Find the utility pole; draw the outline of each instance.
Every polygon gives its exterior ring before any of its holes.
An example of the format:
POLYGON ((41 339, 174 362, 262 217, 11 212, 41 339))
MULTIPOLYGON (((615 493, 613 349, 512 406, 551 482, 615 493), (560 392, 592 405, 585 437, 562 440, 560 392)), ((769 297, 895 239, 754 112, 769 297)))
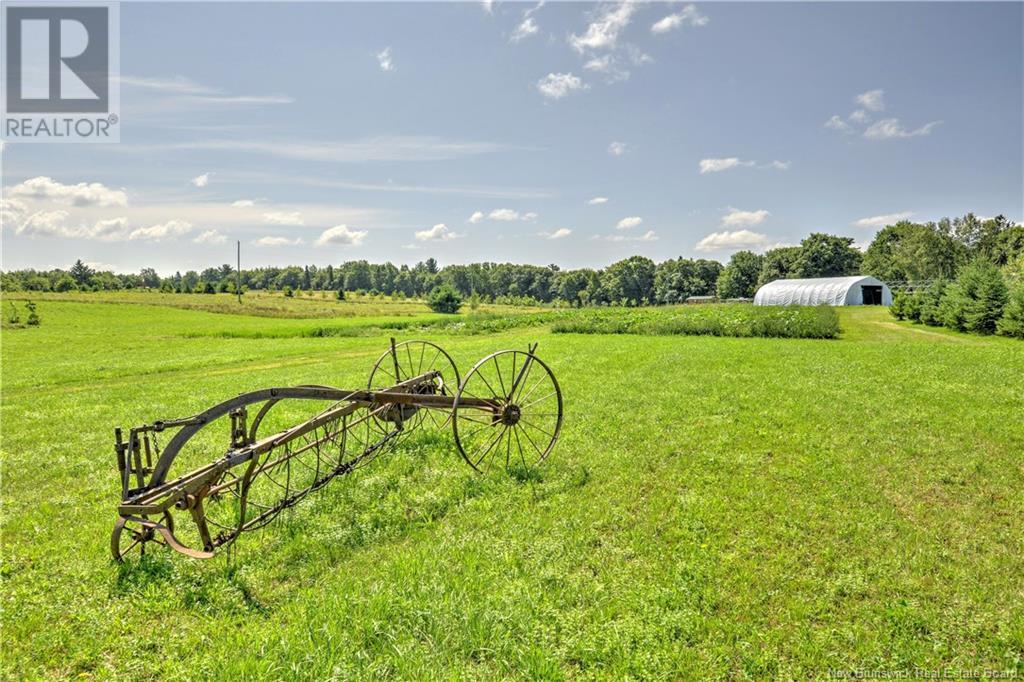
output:
POLYGON ((237 249, 237 256, 236 279, 236 292, 239 305, 242 301, 242 294, 240 284, 240 240, 236 241, 237 249))

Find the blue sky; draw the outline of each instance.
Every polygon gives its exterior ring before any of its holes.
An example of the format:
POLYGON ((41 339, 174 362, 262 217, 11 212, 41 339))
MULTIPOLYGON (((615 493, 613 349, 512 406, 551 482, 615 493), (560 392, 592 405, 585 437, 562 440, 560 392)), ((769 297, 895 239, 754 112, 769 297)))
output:
POLYGON ((847 235, 866 245, 879 227, 901 215, 924 221, 963 214, 1024 216, 1022 3, 876 3, 493 3, 436 4, 121 4, 121 142, 117 144, 7 144, 2 152, 4 199, 3 268, 65 267, 76 258, 124 272, 152 266, 165 273, 234 261, 234 240, 242 240, 245 266, 340 262, 354 258, 410 264, 433 255, 442 264, 488 260, 599 267, 629 255, 727 258, 734 250, 796 243, 813 230, 847 235))

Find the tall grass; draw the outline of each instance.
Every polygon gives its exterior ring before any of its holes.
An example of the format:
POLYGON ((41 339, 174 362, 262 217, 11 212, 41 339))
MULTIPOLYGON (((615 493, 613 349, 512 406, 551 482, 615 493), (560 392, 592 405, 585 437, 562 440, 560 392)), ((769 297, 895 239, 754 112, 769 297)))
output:
POLYGON ((747 305, 703 305, 660 309, 651 309, 583 311, 555 322, 551 330, 556 333, 665 335, 696 335, 740 337, 808 338, 825 339, 836 338, 840 331, 838 317, 833 309, 827 306, 809 307, 796 306, 780 307, 758 307, 747 305))

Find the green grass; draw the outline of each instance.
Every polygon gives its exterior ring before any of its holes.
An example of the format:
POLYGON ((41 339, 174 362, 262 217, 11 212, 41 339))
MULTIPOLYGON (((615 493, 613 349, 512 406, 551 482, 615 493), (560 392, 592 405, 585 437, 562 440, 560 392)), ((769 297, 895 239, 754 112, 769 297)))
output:
MULTIPOLYGON (((2 538, 0 670, 5 678, 229 679, 474 678, 660 679, 825 677, 830 669, 1009 669, 1024 675, 1024 443, 1024 346, 1017 340, 974 337, 895 322, 881 309, 841 309, 839 340, 551 334, 546 326, 509 326, 484 335, 429 331, 465 369, 485 353, 535 340, 563 386, 566 414, 563 438, 537 479, 473 474, 453 449, 450 433, 423 433, 380 461, 308 498, 265 531, 242 537, 231 555, 204 562, 163 554, 119 568, 107 556, 119 490, 111 444, 112 428, 192 413, 240 392, 264 386, 311 383, 361 387, 393 329, 351 337, 288 335, 326 322, 233 315, 150 305, 102 305, 45 299, 40 304, 42 327, 2 331, 2 538)), ((355 318, 331 320, 329 325, 365 324, 355 318)))

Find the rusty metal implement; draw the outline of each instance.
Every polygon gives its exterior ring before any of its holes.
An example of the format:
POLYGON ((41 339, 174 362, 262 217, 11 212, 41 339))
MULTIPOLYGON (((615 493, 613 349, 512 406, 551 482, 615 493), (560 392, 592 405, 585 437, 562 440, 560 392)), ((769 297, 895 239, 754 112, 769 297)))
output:
POLYGON ((264 389, 242 394, 190 417, 147 424, 115 433, 115 446, 122 496, 111 541, 112 554, 118 562, 133 554, 144 554, 148 545, 163 545, 193 558, 211 558, 217 549, 230 545, 243 533, 264 527, 277 515, 338 476, 346 475, 390 449, 403 436, 429 421, 436 427, 451 423, 456 447, 468 464, 479 472, 497 464, 510 468, 530 468, 545 460, 559 437, 563 414, 562 393, 550 368, 535 355, 536 344, 524 351, 506 350, 484 357, 462 379, 451 357, 437 345, 423 341, 392 342, 374 366, 366 389, 351 390, 312 385, 264 389), (212 425, 221 424, 229 437, 229 446, 216 445, 218 430, 212 425), (281 421, 292 426, 270 429, 267 425, 281 421), (224 454, 209 462, 210 450, 224 454))

